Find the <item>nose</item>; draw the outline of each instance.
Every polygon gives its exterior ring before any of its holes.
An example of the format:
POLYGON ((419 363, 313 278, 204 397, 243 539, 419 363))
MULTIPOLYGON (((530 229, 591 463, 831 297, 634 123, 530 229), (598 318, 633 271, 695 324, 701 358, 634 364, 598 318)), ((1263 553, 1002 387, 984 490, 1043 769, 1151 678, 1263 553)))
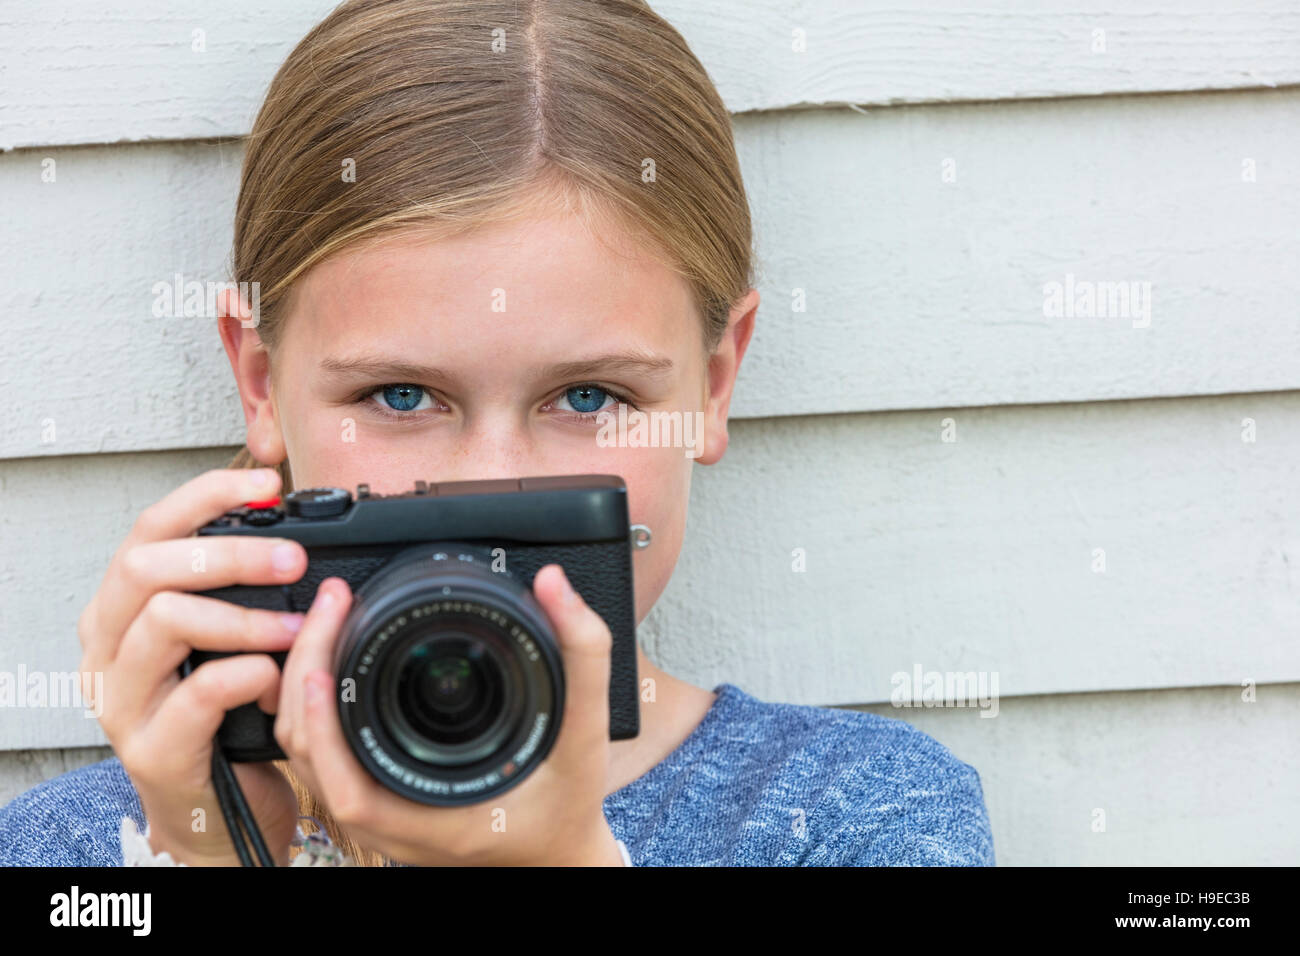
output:
POLYGON ((534 457, 534 445, 525 423, 505 412, 477 414, 468 420, 454 441, 449 455, 434 463, 430 479, 441 482, 516 478, 536 474, 530 465, 534 457))

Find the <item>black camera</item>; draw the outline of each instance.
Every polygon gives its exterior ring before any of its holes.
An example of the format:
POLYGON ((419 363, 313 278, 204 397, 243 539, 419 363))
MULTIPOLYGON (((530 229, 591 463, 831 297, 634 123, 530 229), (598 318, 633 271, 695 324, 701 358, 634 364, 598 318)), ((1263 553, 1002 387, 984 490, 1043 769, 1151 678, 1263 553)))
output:
MULTIPOLYGON (((413 491, 395 495, 374 495, 361 483, 355 497, 341 488, 310 488, 235 509, 198 530, 198 535, 256 535, 294 539, 306 548, 309 566, 299 581, 281 586, 229 586, 196 593, 253 608, 296 612, 308 609, 322 580, 335 575, 348 581, 355 597, 341 628, 333 659, 344 736, 363 766, 388 789, 425 804, 448 806, 479 802, 510 789, 544 761, 558 734, 564 710, 565 684, 559 646, 548 619, 531 591, 534 574, 547 563, 560 563, 574 589, 607 623, 613 638, 609 695, 610 739, 628 739, 639 733, 632 550, 648 541, 647 529, 629 527, 625 482, 615 475, 583 475, 439 483, 416 481, 413 491)), ((215 742, 230 761, 251 762, 286 758, 273 736, 274 718, 250 703, 227 712, 215 742)), ((189 668, 231 652, 192 651, 189 668)), ((270 655, 283 667, 287 651, 270 655)))

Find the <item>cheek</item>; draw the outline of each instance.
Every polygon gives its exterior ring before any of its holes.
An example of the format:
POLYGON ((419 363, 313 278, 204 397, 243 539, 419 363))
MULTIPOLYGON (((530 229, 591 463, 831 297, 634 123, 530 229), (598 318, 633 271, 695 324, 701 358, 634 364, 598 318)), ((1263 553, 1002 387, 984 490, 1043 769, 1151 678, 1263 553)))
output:
POLYGON ((609 449, 601 461, 593 462, 593 472, 619 474, 628 486, 630 523, 647 525, 653 534, 649 547, 633 552, 636 599, 636 617, 638 624, 645 618, 667 585, 679 555, 687 515, 692 461, 676 448, 655 449, 609 449))
POLYGON ((367 441, 362 423, 346 409, 308 408, 298 409, 293 418, 287 420, 284 432, 295 486, 301 488, 324 486, 340 487, 355 493, 356 484, 367 482, 376 493, 398 493, 410 490, 415 479, 433 480, 434 476, 409 454, 398 453, 391 444, 367 441))

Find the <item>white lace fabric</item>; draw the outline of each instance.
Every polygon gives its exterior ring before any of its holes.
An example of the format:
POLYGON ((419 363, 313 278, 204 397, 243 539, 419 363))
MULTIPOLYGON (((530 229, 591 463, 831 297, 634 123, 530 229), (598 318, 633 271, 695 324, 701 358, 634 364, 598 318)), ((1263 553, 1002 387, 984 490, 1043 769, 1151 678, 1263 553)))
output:
MULTIPOLYGON (((123 866, 187 866, 187 864, 176 862, 169 852, 154 853, 149 843, 148 830, 141 834, 131 817, 123 817, 120 830, 123 866)), ((355 866, 351 858, 347 857, 320 831, 307 835, 299 825, 291 845, 303 848, 288 865, 293 866, 355 866)))
POLYGON ((123 857, 123 866, 134 867, 163 866, 187 866, 183 863, 177 863, 168 852, 155 855, 149 845, 147 831, 143 834, 139 832, 133 820, 129 817, 123 817, 120 831, 121 845, 123 857))

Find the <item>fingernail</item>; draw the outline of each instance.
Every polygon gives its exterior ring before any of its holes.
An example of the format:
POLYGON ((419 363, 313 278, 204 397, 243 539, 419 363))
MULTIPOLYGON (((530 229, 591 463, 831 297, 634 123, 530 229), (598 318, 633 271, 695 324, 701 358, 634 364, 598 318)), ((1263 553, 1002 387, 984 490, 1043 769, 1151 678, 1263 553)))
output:
POLYGON ((292 633, 296 633, 301 629, 303 618, 303 614, 281 614, 280 619, 285 629, 292 633))
POLYGON ((289 571, 295 566, 297 559, 297 548, 294 544, 284 543, 274 547, 271 556, 273 568, 278 571, 289 571))
POLYGON ((273 473, 271 469, 264 468, 254 470, 250 475, 250 480, 255 486, 262 487, 268 486, 272 483, 273 477, 273 473))

